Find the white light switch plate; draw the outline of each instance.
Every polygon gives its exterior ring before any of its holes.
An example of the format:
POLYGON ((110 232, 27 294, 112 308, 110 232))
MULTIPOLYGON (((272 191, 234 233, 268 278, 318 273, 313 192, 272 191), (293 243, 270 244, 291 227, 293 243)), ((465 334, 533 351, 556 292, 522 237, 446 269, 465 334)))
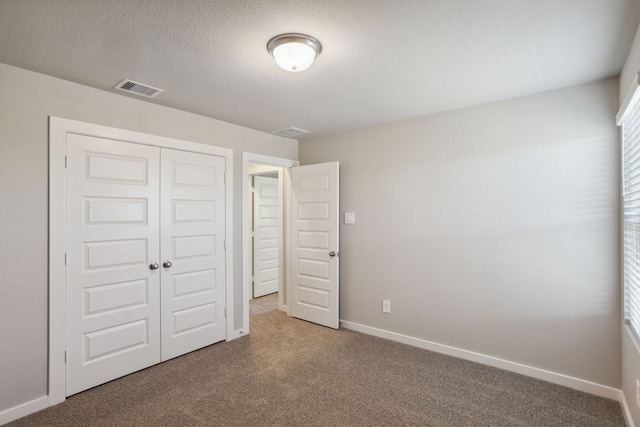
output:
POLYGON ((344 223, 347 224, 355 224, 355 213, 353 212, 345 212, 344 217, 344 223))
POLYGON ((390 313, 391 311, 391 304, 390 300, 383 300, 382 303, 382 309, 383 313, 390 313))

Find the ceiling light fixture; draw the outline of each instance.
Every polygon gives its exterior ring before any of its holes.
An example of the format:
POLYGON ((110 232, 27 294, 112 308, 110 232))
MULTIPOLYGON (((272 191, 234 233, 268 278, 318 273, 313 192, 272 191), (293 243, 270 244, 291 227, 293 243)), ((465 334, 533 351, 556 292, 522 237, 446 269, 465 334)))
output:
POLYGON ((267 44, 267 49, 273 56, 277 64, 285 70, 292 72, 297 72, 302 71, 310 67, 315 59, 322 52, 322 46, 318 40, 313 37, 307 35, 295 33, 289 33, 276 36, 269 40, 267 44))

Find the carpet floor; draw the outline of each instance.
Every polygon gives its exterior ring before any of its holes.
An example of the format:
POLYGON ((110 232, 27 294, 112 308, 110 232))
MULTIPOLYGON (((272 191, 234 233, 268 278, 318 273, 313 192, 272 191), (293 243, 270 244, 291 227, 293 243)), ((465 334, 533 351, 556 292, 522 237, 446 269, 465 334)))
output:
POLYGON ((619 403, 539 380, 455 358, 347 330, 333 330, 291 318, 278 310, 251 316, 251 335, 233 341, 216 344, 72 396, 63 403, 8 424, 12 427, 25 426, 452 426, 576 426, 619 427, 625 424, 619 403))
POLYGON ((279 308, 278 293, 274 293, 268 295, 256 298, 250 300, 250 316, 253 316, 257 314, 261 314, 270 311, 276 310, 279 308))

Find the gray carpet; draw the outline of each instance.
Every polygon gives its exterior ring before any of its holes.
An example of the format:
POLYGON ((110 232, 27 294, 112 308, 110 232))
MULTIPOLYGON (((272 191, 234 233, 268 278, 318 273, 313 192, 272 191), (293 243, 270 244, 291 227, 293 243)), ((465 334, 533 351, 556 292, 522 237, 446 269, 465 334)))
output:
POLYGON ((276 310, 279 308, 278 293, 274 293, 262 297, 256 298, 250 300, 250 315, 252 316, 258 314, 267 313, 265 312, 276 310))
POLYGON ((214 345, 70 397, 66 402, 14 422, 10 426, 358 426, 625 426, 619 403, 512 373, 346 330, 336 331, 291 318, 276 310, 251 317, 251 335, 230 342, 214 345))

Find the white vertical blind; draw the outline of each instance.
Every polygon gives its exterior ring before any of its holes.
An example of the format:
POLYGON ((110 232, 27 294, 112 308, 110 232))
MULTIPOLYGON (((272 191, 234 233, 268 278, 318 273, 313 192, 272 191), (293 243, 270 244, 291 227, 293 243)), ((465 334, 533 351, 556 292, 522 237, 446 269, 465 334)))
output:
POLYGON ((638 102, 638 91, 636 87, 634 95, 627 99, 633 99, 633 102, 629 102, 621 112, 622 136, 622 163, 623 185, 623 254, 624 306, 625 318, 639 337, 640 335, 640 102, 638 102))

